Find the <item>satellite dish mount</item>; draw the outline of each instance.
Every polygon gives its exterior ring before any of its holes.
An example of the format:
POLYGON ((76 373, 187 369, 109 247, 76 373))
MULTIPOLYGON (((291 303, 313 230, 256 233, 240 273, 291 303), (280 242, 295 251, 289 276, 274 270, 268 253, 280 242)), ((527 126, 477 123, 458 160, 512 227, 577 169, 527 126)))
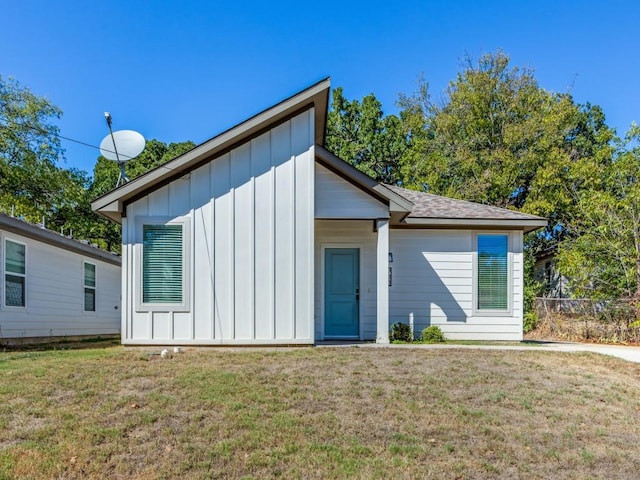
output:
POLYGON ((106 158, 117 162, 120 171, 117 183, 116 188, 128 182, 129 181, 125 171, 125 163, 137 157, 145 148, 145 140, 143 136, 137 132, 130 130, 124 130, 113 132, 112 127, 112 118, 109 112, 104 113, 110 133, 102 141, 100 145, 101 154, 106 158))

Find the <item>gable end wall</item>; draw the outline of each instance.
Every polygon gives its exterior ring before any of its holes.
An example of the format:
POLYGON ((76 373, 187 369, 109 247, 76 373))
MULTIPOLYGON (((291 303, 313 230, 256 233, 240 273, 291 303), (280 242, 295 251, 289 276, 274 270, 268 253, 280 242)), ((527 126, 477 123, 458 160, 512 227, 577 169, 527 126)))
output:
POLYGON ((314 135, 314 112, 311 108, 224 154, 129 205, 123 223, 123 307, 126 313, 123 317, 123 343, 131 344, 232 344, 313 343, 314 135), (188 273, 188 309, 146 309, 136 304, 141 286, 141 222, 154 219, 186 219, 189 231, 186 240, 189 246, 188 273))

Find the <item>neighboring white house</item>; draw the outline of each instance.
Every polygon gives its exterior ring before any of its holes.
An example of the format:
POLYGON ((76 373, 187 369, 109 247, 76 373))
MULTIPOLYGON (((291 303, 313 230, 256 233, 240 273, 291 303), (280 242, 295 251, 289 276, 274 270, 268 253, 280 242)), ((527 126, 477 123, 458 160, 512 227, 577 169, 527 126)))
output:
POLYGON ((121 257, 12 217, 0 213, 0 260, 2 267, 2 277, 0 281, 0 341, 5 339, 116 334, 120 332, 121 257))
POLYGON ((523 233, 546 225, 545 219, 508 210, 420 193, 377 183, 323 148, 330 83, 327 79, 268 109, 173 160, 94 201, 93 210, 123 225, 122 343, 126 344, 309 344, 328 339, 369 339, 387 343, 390 323, 415 321, 415 330, 438 324, 449 338, 517 340, 522 339, 523 233))
POLYGON ((536 256, 534 267, 534 279, 543 284, 543 289, 542 296, 546 298, 563 299, 568 299, 571 295, 568 279, 558 271, 556 259, 557 244, 538 253, 536 256))

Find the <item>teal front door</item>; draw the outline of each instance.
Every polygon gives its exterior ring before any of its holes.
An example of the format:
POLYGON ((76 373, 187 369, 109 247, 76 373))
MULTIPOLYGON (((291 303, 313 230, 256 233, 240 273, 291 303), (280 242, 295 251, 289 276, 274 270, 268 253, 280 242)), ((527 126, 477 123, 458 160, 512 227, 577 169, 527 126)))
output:
POLYGON ((326 248, 325 253, 324 297, 324 315, 325 337, 359 337, 359 248, 326 248))

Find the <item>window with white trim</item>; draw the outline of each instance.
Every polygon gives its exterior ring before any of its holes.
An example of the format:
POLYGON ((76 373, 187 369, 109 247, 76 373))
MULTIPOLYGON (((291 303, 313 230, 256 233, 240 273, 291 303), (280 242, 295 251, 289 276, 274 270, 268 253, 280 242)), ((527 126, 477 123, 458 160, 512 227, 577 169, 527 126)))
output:
POLYGON ((154 225, 144 224, 143 229, 142 275, 142 304, 184 304, 184 263, 183 224, 170 224, 154 225))
POLYGON ((83 274, 84 282, 84 311, 92 312, 96 312, 96 265, 88 262, 84 262, 83 274))
POLYGON ((476 311, 494 311, 507 312, 510 308, 509 252, 509 234, 477 234, 476 239, 477 254, 476 271, 476 311))
POLYGON ((25 294, 26 286, 26 245, 7 239, 5 241, 5 260, 4 264, 5 280, 5 306, 12 307, 24 307, 26 304, 25 294))

